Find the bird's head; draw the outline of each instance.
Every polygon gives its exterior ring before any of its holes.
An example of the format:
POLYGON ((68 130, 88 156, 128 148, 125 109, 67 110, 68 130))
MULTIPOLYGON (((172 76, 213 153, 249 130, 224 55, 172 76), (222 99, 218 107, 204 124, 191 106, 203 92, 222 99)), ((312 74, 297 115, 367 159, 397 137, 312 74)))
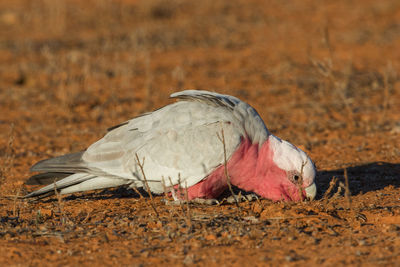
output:
POLYGON ((258 176, 258 186, 254 191, 261 196, 273 200, 285 200, 298 201, 306 199, 314 200, 316 193, 316 186, 314 181, 316 173, 315 165, 305 152, 286 141, 280 139, 270 134, 268 139, 261 149, 265 151, 263 158, 263 165, 269 167, 260 169, 258 176))

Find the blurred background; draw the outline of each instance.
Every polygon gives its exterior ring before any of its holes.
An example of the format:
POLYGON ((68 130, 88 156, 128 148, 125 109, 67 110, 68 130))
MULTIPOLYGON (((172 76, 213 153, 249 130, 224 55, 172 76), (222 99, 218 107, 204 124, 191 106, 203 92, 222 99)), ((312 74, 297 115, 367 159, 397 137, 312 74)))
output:
POLYGON ((400 60, 400 2, 396 0, 324 1, 237 0, 229 1, 106 0, 90 1, 66 0, 4 1, 0 2, 0 151, 3 161, 12 162, 3 172, 14 176, 18 183, 26 177, 30 165, 39 159, 84 149, 104 134, 107 128, 140 114, 170 103, 169 93, 185 89, 204 89, 234 95, 248 102, 257 109, 272 132, 294 143, 309 152, 320 168, 332 168, 379 160, 392 161, 399 159, 400 84, 398 75, 400 60))

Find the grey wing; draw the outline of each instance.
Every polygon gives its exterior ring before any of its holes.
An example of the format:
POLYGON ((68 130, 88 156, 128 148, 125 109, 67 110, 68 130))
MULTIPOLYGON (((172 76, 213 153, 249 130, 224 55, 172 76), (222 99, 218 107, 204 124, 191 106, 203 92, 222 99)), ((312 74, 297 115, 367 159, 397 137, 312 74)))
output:
POLYGON ((257 144, 261 144, 267 139, 270 134, 262 119, 259 115, 255 109, 248 104, 235 97, 227 95, 224 95, 213 92, 197 90, 185 90, 187 91, 177 92, 171 95, 172 98, 176 98, 188 101, 196 101, 201 102, 218 107, 222 106, 231 111, 232 120, 235 120, 243 129, 246 135, 253 143, 257 144))
POLYGON ((143 163, 144 172, 153 192, 161 193, 163 189, 163 179, 166 186, 175 185, 180 180, 182 186, 191 186, 202 180, 224 161, 223 146, 217 135, 224 129, 228 159, 232 155, 235 149, 239 146, 243 132, 233 123, 225 118, 223 114, 219 116, 208 116, 207 113, 211 114, 216 112, 215 108, 205 106, 201 103, 188 103, 184 105, 178 102, 154 113, 132 120, 128 124, 115 129, 89 148, 83 155, 83 159, 90 168, 98 169, 112 176, 132 179, 137 187, 143 186, 143 177, 142 172, 137 163, 136 154, 143 163))
POLYGON ((143 176, 136 159, 136 153, 140 160, 144 160, 144 172, 153 192, 162 192, 163 188, 162 181, 169 187, 171 179, 173 186, 180 180, 182 186, 190 186, 199 182, 224 162, 223 146, 217 135, 223 127, 226 144, 226 151, 228 159, 238 147, 242 139, 247 137, 255 142, 262 142, 268 137, 268 132, 263 122, 254 109, 247 104, 234 97, 203 91, 190 90, 170 95, 183 100, 131 120, 110 132, 103 138, 88 148, 82 158, 89 166, 100 170, 112 176, 135 180, 136 186, 143 186, 143 176))

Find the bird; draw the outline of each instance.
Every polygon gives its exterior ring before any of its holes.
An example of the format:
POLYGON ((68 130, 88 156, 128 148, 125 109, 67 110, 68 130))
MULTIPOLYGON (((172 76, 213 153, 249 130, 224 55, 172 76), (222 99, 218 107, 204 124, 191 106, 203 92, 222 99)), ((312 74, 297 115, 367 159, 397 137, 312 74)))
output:
POLYGON ((269 132, 261 117, 253 107, 236 97, 203 90, 185 90, 169 95, 176 101, 157 110, 143 114, 110 128, 104 137, 89 146, 86 150, 40 161, 31 167, 31 171, 40 173, 30 177, 25 183, 29 185, 47 185, 24 196, 28 198, 50 196, 56 193, 65 194, 122 186, 127 186, 133 189, 146 188, 154 194, 162 194, 168 192, 177 200, 182 200, 183 196, 176 193, 178 188, 185 188, 185 200, 204 199, 216 199, 232 185, 247 192, 252 192, 260 197, 276 201, 293 201, 314 200, 317 190, 315 180, 316 168, 313 162, 305 152, 290 143, 279 138, 269 132))

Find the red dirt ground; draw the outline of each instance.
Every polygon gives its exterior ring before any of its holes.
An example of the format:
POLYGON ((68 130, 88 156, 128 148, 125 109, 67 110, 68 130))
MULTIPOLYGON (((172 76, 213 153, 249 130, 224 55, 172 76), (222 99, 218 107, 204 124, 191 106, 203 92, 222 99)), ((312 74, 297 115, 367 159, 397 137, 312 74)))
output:
POLYGON ((349 265, 397 265, 400 260, 400 29, 400 2, 396 0, 314 1, 244 1, 172 1, 162 0, 140 1, 14 0, 0 3, 0 266, 59 266, 116 265, 128 266, 173 265, 224 266, 255 265, 326 266, 349 265), (23 184, 30 175, 28 168, 38 160, 84 149, 103 135, 108 127, 169 103, 168 94, 184 89, 207 89, 237 96, 254 106, 264 119, 270 131, 307 151, 318 167, 317 183, 320 190, 316 201, 301 203, 276 203, 266 200, 240 204, 240 210, 234 205, 206 206, 194 205, 179 207, 163 205, 161 196, 154 198, 158 217, 151 207, 148 198, 142 199, 124 188, 30 201, 17 198, 35 189, 23 184), (344 168, 347 172, 351 197, 345 197, 344 168))

